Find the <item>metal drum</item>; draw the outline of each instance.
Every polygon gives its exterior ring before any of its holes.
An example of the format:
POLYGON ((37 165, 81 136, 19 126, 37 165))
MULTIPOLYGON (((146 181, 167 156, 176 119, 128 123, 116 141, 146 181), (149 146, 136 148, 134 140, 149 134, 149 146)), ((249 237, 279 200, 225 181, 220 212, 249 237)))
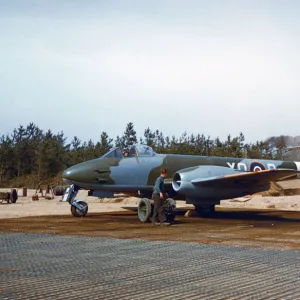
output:
POLYGON ((56 186, 53 188, 53 192, 55 196, 60 196, 64 195, 66 188, 67 187, 61 186, 56 186))

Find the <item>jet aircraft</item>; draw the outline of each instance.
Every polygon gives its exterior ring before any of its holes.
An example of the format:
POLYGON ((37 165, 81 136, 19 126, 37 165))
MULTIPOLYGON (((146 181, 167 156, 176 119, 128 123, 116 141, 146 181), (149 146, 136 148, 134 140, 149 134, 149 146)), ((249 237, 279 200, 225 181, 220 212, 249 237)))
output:
POLYGON ((189 155, 161 154, 156 153, 150 146, 136 144, 124 156, 121 148, 115 147, 99 158, 81 163, 66 169, 63 173, 63 178, 69 185, 63 197, 63 201, 68 201, 71 205, 71 211, 73 216, 77 217, 86 215, 88 211, 88 203, 82 200, 75 200, 79 189, 90 190, 89 195, 94 195, 112 198, 115 193, 122 193, 137 196, 141 198, 138 208, 138 216, 143 223, 150 220, 153 206, 150 200, 155 179, 159 176, 162 167, 167 168, 168 172, 168 177, 165 181, 166 190, 170 198, 166 199, 166 210, 169 220, 175 219, 176 200, 180 199, 194 205, 196 210, 202 215, 213 212, 216 205, 220 204, 221 200, 234 198, 269 190, 271 182, 278 181, 294 177, 300 172, 300 162, 241 158, 218 157, 189 155))

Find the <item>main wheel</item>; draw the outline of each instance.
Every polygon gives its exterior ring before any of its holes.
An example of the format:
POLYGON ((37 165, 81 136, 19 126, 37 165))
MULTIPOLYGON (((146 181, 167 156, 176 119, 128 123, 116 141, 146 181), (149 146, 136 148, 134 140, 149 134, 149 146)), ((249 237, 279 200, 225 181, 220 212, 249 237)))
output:
POLYGON ((173 223, 175 219, 176 215, 176 201, 174 199, 170 198, 168 198, 167 200, 166 198, 164 205, 166 216, 167 222, 169 222, 173 223))
POLYGON ((215 211, 215 205, 195 205, 195 209, 199 216, 204 217, 208 217, 213 215, 215 211))
POLYGON ((76 201, 77 205, 81 206, 80 207, 80 209, 77 207, 73 205, 71 205, 71 212, 74 217, 82 217, 86 216, 86 215, 88 211, 88 205, 85 201, 81 200, 77 200, 79 201, 76 201))
POLYGON ((152 205, 150 200, 146 198, 142 198, 139 203, 138 208, 138 216, 140 221, 144 223, 149 222, 152 215, 152 205))

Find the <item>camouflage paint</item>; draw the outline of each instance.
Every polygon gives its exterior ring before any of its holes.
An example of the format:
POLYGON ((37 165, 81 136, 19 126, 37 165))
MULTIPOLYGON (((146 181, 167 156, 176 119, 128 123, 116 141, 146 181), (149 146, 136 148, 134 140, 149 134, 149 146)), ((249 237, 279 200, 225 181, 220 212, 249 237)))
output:
MULTIPOLYGON (((218 157, 183 155, 175 155, 155 154, 150 156, 118 157, 104 157, 79 164, 68 169, 63 173, 63 177, 66 182, 70 184, 72 183, 84 189, 115 192, 118 193, 122 192, 131 194, 135 194, 139 192, 150 197, 155 180, 160 174, 161 167, 168 168, 168 176, 166 187, 167 191, 176 198, 177 195, 170 182, 176 172, 189 168, 195 169, 200 166, 215 166, 224 168, 210 168, 209 173, 212 176, 219 176, 220 169, 223 176, 227 174, 231 174, 233 170, 238 170, 242 172, 256 171, 270 169, 287 169, 300 171, 300 162, 235 158, 218 157)), ((269 188, 269 183, 262 186, 251 184, 241 186, 237 184, 235 186, 218 188, 220 185, 216 183, 215 187, 207 187, 205 191, 200 189, 198 195, 192 193, 193 197, 186 195, 186 199, 191 203, 196 203, 206 200, 202 198, 221 199, 232 198, 265 190, 269 188)))

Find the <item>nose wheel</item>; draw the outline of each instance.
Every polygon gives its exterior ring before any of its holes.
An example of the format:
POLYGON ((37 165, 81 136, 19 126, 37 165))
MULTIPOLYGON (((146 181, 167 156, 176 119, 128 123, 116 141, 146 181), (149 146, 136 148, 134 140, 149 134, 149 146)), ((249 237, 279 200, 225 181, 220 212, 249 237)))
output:
POLYGON ((86 216, 86 215, 88 211, 88 205, 85 201, 81 200, 74 201, 76 202, 71 203, 71 212, 74 217, 82 217, 86 216))
POLYGON ((88 203, 83 200, 75 200, 75 198, 77 195, 79 189, 80 188, 74 185, 69 185, 67 188, 63 197, 63 202, 69 202, 71 206, 71 212, 74 217, 85 217, 88 211, 88 203))

